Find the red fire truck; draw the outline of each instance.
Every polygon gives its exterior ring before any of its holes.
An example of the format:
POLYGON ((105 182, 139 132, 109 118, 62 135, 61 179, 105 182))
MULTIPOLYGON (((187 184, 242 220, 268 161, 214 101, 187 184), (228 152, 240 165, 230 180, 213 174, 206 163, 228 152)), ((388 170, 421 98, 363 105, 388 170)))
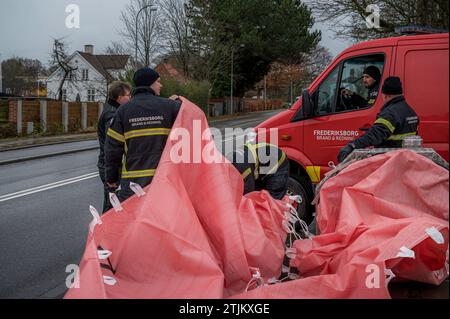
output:
MULTIPOLYGON (((330 161, 336 162, 339 149, 365 132, 371 126, 384 103, 380 92, 373 106, 361 105, 350 105, 341 90, 348 89, 362 96, 367 96, 367 91, 362 84, 361 78, 364 68, 373 64, 379 69, 382 75, 381 83, 389 76, 398 76, 402 79, 406 99, 420 117, 419 135, 423 138, 424 146, 435 149, 445 160, 449 161, 449 33, 439 34, 404 36, 381 39, 357 44, 345 50, 322 72, 291 108, 260 124, 256 129, 278 129, 279 145, 289 157, 291 170, 290 191, 299 194, 304 198, 305 211, 312 212, 313 185, 319 182, 330 169, 330 161)), ((304 216, 308 219, 312 216, 304 216)))

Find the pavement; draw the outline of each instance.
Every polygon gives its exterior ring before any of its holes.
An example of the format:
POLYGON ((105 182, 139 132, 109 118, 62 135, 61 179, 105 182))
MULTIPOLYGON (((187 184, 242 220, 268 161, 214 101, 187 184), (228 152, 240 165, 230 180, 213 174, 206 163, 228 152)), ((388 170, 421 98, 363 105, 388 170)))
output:
MULTIPOLYGON (((15 145, 14 149, 0 151, 0 298, 24 298, 28 299, 41 298, 62 298, 66 290, 65 280, 70 273, 69 265, 78 265, 85 248, 88 226, 92 218, 89 212, 89 204, 101 210, 103 198, 103 186, 97 174, 98 141, 94 140, 74 141, 63 143, 55 139, 39 141, 50 145, 36 146, 25 148, 15 145)), ((265 111, 246 115, 236 118, 210 122, 210 124, 220 130, 223 135, 222 141, 236 139, 234 135, 225 134, 225 127, 244 128, 253 127, 281 111, 265 111)))

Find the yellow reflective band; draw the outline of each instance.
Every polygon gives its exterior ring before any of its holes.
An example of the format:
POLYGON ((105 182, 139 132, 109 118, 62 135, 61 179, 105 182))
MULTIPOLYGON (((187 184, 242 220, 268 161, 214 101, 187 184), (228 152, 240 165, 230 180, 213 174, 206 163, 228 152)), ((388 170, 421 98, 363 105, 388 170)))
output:
POLYGON ((243 145, 248 148, 250 151, 253 157, 255 164, 254 178, 257 179, 258 179, 259 175, 259 163, 255 145, 247 144, 243 145))
POLYGON ((382 118, 378 118, 375 122, 375 124, 381 124, 387 127, 391 132, 392 134, 395 130, 395 127, 392 123, 387 120, 382 118))
POLYGON ((417 132, 411 132, 413 133, 408 133, 396 135, 392 135, 387 139, 390 140, 394 140, 398 141, 399 140, 403 140, 404 138, 408 136, 412 136, 417 135, 417 132))
POLYGON ((279 161, 278 162, 266 175, 270 175, 276 172, 281 165, 284 161, 286 158, 286 156, 284 152, 282 152, 282 155, 279 161))
POLYGON ((125 140, 124 136, 116 132, 110 128, 109 128, 107 132, 107 135, 122 143, 126 142, 125 141, 125 140))
POLYGON ((147 136, 167 136, 171 133, 170 132, 171 129, 165 128, 154 128, 150 129, 146 129, 130 131, 125 133, 125 139, 127 140, 133 138, 147 136))
POLYGON ((306 171, 310 178, 313 183, 319 183, 320 181, 320 166, 307 166, 306 169, 306 171))
POLYGON ((242 178, 245 180, 251 173, 251 168, 248 168, 246 171, 241 174, 242 178))
POLYGON ((122 178, 128 179, 131 178, 150 177, 153 177, 155 174, 156 170, 155 169, 152 169, 148 170, 130 171, 123 171, 122 174, 122 178))

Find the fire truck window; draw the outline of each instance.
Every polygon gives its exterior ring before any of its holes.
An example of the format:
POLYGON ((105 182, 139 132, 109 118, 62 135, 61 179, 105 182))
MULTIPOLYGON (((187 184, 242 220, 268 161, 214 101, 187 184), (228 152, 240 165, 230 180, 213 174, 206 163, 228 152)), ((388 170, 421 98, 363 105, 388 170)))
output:
POLYGON ((378 55, 373 55, 358 57, 344 61, 338 96, 336 112, 342 112, 356 110, 373 106, 379 95, 381 87, 379 82, 371 84, 364 82, 363 73, 367 67, 372 66, 377 68, 381 75, 383 74, 384 66, 384 54, 376 54, 378 55))
POLYGON ((333 106, 335 100, 337 81, 338 83, 339 67, 336 67, 321 84, 316 92, 316 96, 315 115, 318 116, 329 114, 333 112, 333 106))

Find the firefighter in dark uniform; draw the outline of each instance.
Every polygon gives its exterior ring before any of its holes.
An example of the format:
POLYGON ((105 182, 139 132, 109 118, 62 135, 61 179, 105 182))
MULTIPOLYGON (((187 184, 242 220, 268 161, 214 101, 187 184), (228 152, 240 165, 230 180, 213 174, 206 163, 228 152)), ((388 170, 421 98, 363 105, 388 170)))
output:
POLYGON ((132 88, 126 83, 118 81, 110 84, 108 90, 108 99, 104 106, 102 113, 99 119, 97 132, 100 146, 100 152, 97 165, 99 170, 99 175, 104 185, 104 195, 103 214, 111 208, 112 208, 109 198, 109 188, 106 183, 105 172, 105 157, 104 146, 106 138, 106 134, 112 119, 115 117, 117 110, 120 106, 129 102, 132 88))
POLYGON ((129 103, 118 109, 116 116, 113 120, 108 131, 105 145, 106 179, 109 187, 113 191, 120 185, 118 196, 122 202, 134 194, 129 186, 131 181, 144 187, 150 184, 156 171, 170 132, 180 109, 181 102, 159 97, 161 88, 160 77, 157 72, 149 68, 144 68, 137 71, 134 76, 135 88, 132 99, 129 103), (118 172, 120 167, 123 170, 120 177, 118 172))
POLYGON ((344 89, 343 92, 344 97, 350 100, 350 104, 359 108, 369 106, 373 106, 378 96, 379 92, 381 76, 380 70, 375 66, 371 65, 366 68, 363 72, 362 81, 363 79, 363 84, 365 88, 369 89, 367 99, 347 89, 344 89))
POLYGON ((373 146, 379 148, 401 148, 404 137, 418 134, 419 119, 416 113, 407 103, 403 95, 402 84, 399 77, 390 77, 385 80, 382 89, 382 93, 385 103, 375 122, 371 128, 362 136, 350 143, 340 150, 337 161, 341 162, 355 149, 359 149, 373 146))
POLYGON ((231 161, 241 174, 244 181, 244 195, 254 191, 267 190, 273 198, 281 200, 286 195, 289 176, 289 162, 285 153, 280 149, 274 145, 265 143, 251 144, 253 143, 246 143, 243 148, 234 152, 231 161))

